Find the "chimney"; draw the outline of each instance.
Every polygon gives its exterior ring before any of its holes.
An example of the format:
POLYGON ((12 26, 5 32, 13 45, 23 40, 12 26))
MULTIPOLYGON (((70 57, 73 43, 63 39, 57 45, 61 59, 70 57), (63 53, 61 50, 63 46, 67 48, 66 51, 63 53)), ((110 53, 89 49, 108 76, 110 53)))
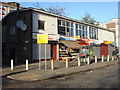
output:
POLYGON ((19 10, 19 8, 20 4, 18 3, 16 3, 17 7, 18 12, 19 10))

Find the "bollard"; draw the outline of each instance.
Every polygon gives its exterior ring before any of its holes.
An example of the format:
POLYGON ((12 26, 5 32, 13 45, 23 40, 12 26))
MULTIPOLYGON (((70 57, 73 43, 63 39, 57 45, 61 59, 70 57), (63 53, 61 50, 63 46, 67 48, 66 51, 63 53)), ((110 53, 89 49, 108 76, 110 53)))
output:
POLYGON ((54 66, 53 59, 51 61, 51 70, 54 70, 54 66))
POLYGON ((86 62, 86 58, 83 58, 83 61, 86 62))
POLYGON ((111 61, 109 59, 109 54, 107 57, 107 61, 111 61))
POLYGON ((88 66, 90 64, 90 60, 88 56, 87 61, 88 66))
POLYGON ((102 62, 104 62, 104 56, 102 54, 102 62))
POLYGON ((78 57, 78 66, 80 66, 80 57, 78 57))
POLYGON ((97 63, 97 56, 95 56, 95 63, 97 63))
POLYGON ((28 70, 28 59, 26 59, 26 70, 28 70))
POLYGON ((112 55, 112 57, 112 62, 114 59, 112 55))
POLYGON ((45 70, 47 70, 47 61, 45 59, 45 70))
POLYGON ((13 59, 11 59, 11 70, 13 70, 13 59))
POLYGON ((39 71, 41 68, 41 62, 38 58, 39 62, 39 71))
POLYGON ((66 57, 66 68, 68 68, 68 59, 66 57))

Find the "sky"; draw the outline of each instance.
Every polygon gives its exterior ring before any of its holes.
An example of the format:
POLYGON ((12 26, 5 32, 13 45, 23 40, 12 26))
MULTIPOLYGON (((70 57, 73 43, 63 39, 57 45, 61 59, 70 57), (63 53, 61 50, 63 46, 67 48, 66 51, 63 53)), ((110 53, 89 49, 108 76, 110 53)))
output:
MULTIPOLYGON (((52 7, 58 7, 65 8, 65 11, 67 15, 67 17, 69 17, 73 19, 81 20, 81 18, 86 14, 84 13, 88 13, 92 16, 90 17, 94 17, 95 20, 101 23, 105 23, 110 21, 110 19, 115 18, 119 17, 118 16, 118 2, 40 2, 40 4, 43 8, 52 7)), ((20 6, 27 7, 34 7, 34 5, 32 5, 37 3, 35 2, 18 2, 22 5, 20 6)))

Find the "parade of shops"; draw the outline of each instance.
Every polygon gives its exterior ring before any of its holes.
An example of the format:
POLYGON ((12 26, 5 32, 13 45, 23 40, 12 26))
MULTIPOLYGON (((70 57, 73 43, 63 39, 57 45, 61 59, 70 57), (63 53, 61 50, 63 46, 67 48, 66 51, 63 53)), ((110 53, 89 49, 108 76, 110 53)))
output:
POLYGON ((85 57, 89 55, 89 56, 93 56, 98 55, 96 56, 101 57, 103 54, 106 58, 108 54, 109 55, 112 56, 112 51, 115 45, 115 31, 110 30, 94 25, 86 23, 73 19, 67 17, 61 16, 44 11, 35 9, 19 9, 19 11, 17 10, 12 11, 8 14, 2 19, 2 43, 3 63, 6 64, 12 59, 14 59, 14 63, 18 64, 19 63, 25 63, 26 58, 27 59, 31 62, 38 61, 39 59, 39 53, 41 57, 41 60, 44 60, 46 54, 46 59, 49 60, 53 59, 54 60, 60 60, 64 61, 67 57, 70 60, 75 60, 78 56, 85 57), (47 34, 48 36, 48 42, 46 45, 44 44, 39 45, 37 42, 37 36, 38 34, 42 34, 40 35, 47 34), (39 50, 40 47, 40 52, 39 50), (46 52, 45 50, 46 47, 46 52))

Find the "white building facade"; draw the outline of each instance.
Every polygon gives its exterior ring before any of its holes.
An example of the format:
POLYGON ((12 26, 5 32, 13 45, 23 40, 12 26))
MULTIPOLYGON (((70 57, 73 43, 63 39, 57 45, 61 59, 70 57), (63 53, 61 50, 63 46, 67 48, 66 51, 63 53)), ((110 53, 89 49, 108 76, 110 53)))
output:
MULTIPOLYGON (((120 18, 114 18, 109 21, 111 22, 100 24, 100 27, 106 28, 110 30, 115 32, 115 46, 117 46, 120 50, 120 18)), ((111 37, 111 39, 112 39, 112 38, 111 37)), ((119 53, 120 55, 120 52, 119 53)))

